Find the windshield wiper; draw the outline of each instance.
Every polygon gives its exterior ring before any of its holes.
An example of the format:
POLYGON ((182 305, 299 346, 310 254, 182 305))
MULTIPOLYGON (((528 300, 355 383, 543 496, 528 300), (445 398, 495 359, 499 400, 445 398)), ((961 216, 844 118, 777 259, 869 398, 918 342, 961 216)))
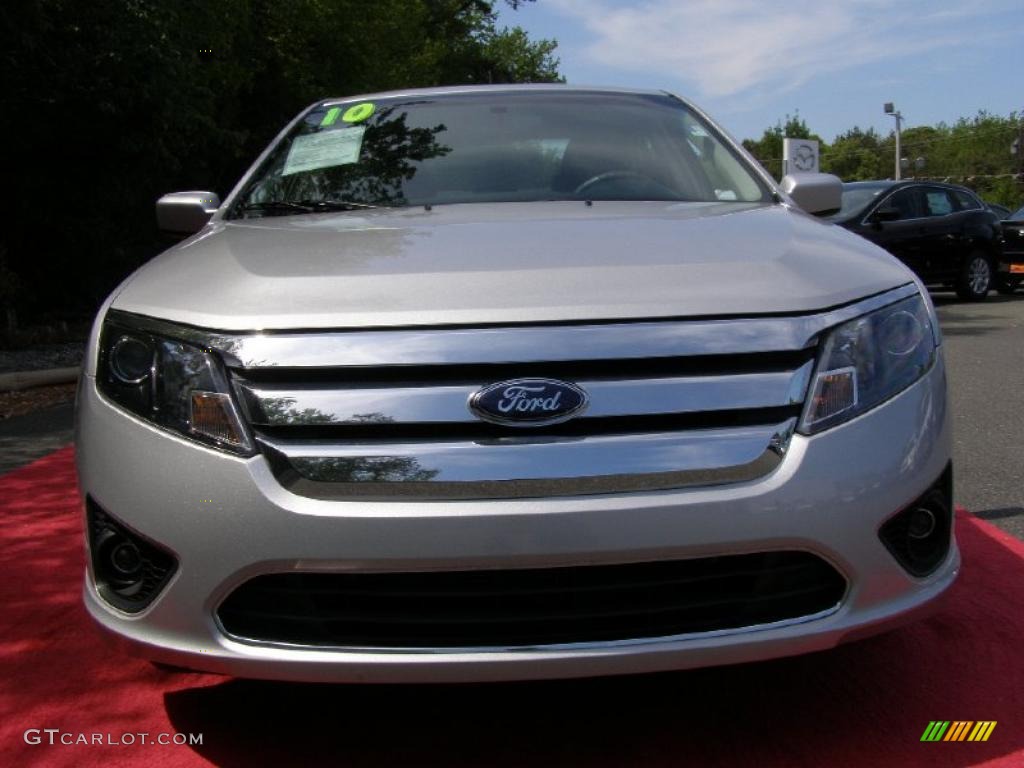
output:
POLYGON ((282 213, 309 213, 321 211, 343 211, 361 209, 374 209, 382 206, 352 201, 327 199, 329 200, 312 200, 290 201, 280 200, 251 203, 244 205, 241 210, 246 212, 251 211, 282 213))
POLYGON ((333 199, 325 200, 301 200, 298 204, 303 206, 307 206, 316 210, 342 210, 365 209, 373 209, 381 207, 380 205, 359 202, 347 200, 333 199))
POLYGON ((265 202, 248 203, 242 207, 241 211, 288 212, 313 212, 314 209, 310 206, 304 204, 287 201, 263 201, 265 202))

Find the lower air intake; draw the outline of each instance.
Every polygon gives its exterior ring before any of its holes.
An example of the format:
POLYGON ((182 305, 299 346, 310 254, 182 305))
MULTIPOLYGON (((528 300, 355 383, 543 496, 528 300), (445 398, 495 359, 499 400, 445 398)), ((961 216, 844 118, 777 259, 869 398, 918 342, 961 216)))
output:
POLYGON ((226 633, 249 641, 324 647, 373 648, 443 648, 506 647, 631 640, 733 629, 807 617, 834 608, 844 596, 846 580, 827 562, 807 552, 769 552, 675 561, 533 569, 398 573, 286 573, 258 576, 238 587, 221 605, 217 614, 226 633))

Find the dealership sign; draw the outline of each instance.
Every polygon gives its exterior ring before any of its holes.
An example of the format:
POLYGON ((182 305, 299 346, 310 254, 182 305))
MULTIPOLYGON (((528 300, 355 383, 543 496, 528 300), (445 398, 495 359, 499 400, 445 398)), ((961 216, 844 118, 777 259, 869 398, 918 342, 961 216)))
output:
POLYGON ((807 139, 783 138, 783 175, 791 173, 819 173, 819 141, 807 139))

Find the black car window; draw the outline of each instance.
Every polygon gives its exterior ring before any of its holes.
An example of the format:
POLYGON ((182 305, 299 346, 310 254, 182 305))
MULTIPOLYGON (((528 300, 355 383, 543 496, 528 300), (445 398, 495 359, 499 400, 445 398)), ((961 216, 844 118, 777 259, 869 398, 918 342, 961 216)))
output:
POLYGON ((911 189, 904 189, 896 192, 882 202, 880 208, 891 208, 899 211, 899 216, 897 220, 916 218, 920 216, 916 202, 915 190, 911 189))
POLYGON ((953 212, 954 208, 953 202, 949 195, 945 190, 939 189, 927 189, 924 191, 925 209, 925 215, 930 216, 944 216, 953 212))
POLYGON ((875 200, 887 190, 887 186, 873 185, 865 185, 861 183, 845 184, 842 193, 840 210, 826 218, 836 221, 847 219, 869 207, 875 200))
POLYGON ((954 190, 953 193, 959 205, 960 210, 977 210, 982 208, 981 203, 971 194, 963 190, 954 190))

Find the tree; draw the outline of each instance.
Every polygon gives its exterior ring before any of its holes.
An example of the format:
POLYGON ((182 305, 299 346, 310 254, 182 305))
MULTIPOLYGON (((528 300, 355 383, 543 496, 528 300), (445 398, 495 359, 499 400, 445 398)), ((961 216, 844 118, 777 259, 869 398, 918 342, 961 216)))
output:
POLYGON ((823 149, 821 157, 821 171, 838 175, 844 181, 866 180, 884 178, 882 139, 872 128, 865 131, 856 126, 848 131, 836 137, 834 141, 823 149))
POLYGON ((24 0, 0 5, 0 129, 9 139, 1 203, 7 215, 0 239, 9 275, 23 290, 5 292, 3 301, 27 314, 80 314, 91 311, 126 274, 167 245, 156 235, 152 205, 160 194, 176 189, 209 189, 225 193, 278 130, 301 109, 320 98, 408 87, 483 82, 531 82, 559 80, 555 41, 530 39, 521 28, 499 29, 494 3, 481 0, 249 0, 182 0, 172 3, 149 0, 24 0), (31 306, 23 297, 36 295, 41 303, 31 306))

